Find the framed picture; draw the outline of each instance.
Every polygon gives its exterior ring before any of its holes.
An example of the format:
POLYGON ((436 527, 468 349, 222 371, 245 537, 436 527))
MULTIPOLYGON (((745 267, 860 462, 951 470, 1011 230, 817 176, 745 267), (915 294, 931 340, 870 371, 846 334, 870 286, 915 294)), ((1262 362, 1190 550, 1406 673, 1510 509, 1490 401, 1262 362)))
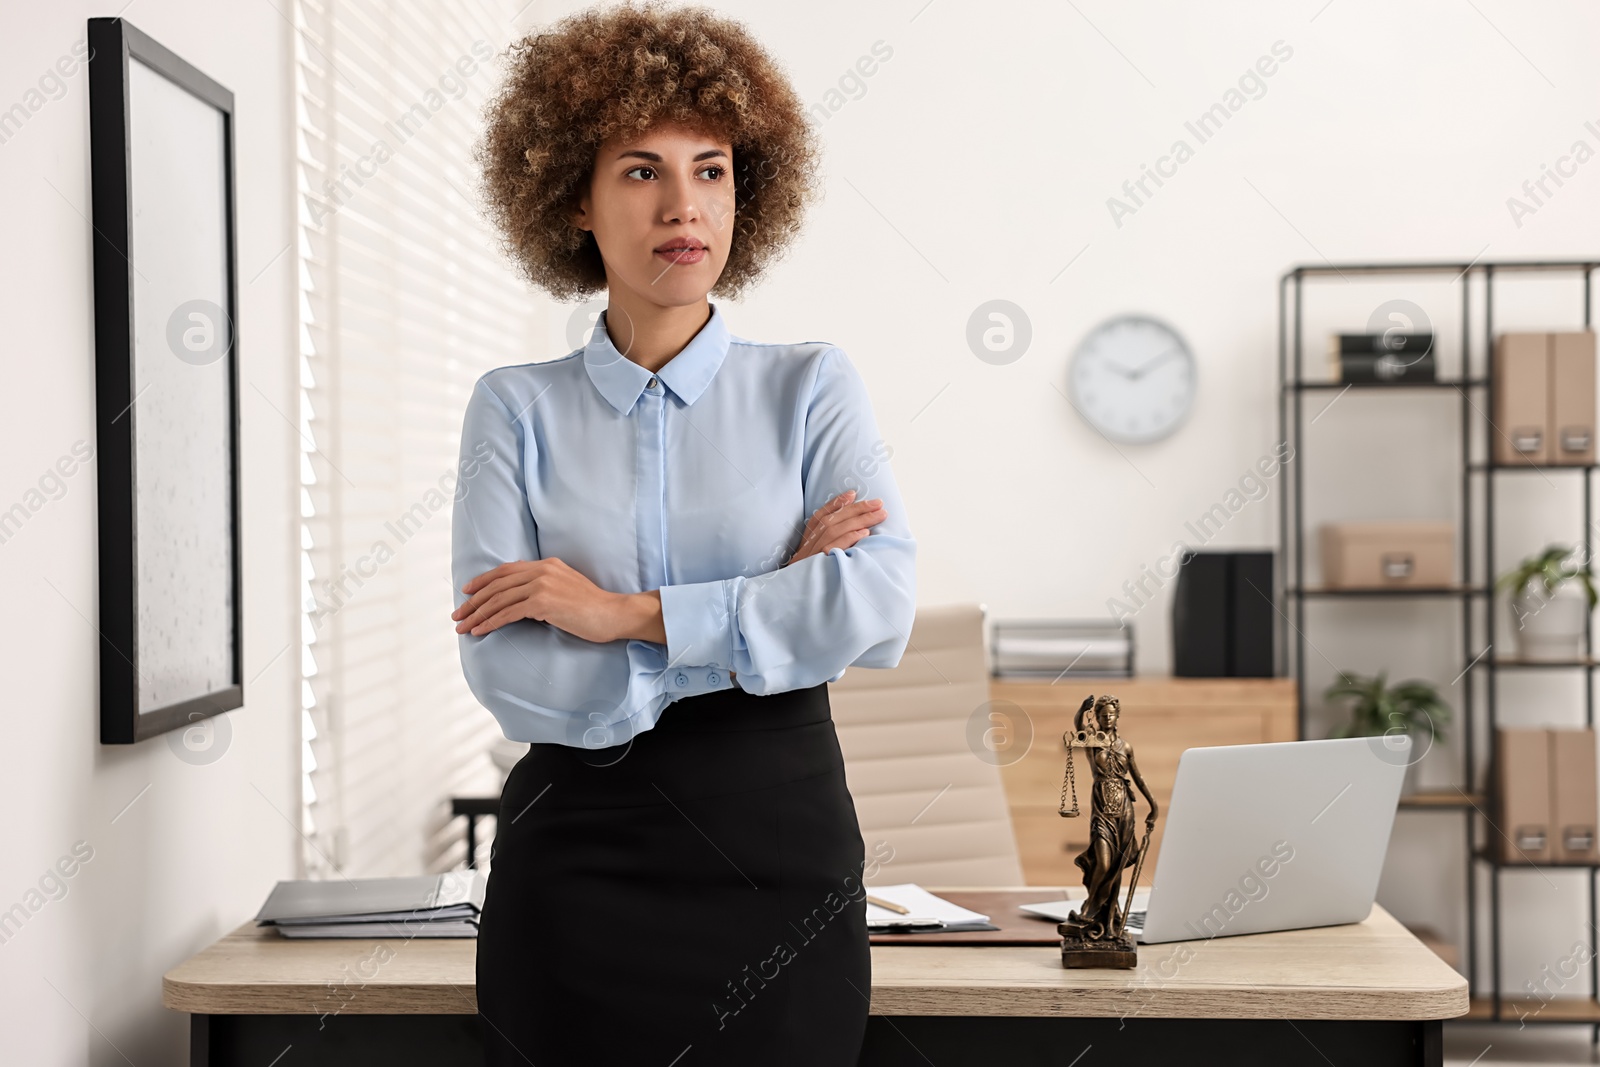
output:
POLYGON ((239 394, 233 97, 229 91, 121 18, 88 19, 97 427, 99 444, 100 742, 121 745, 194 724, 243 705, 240 522, 239 394))

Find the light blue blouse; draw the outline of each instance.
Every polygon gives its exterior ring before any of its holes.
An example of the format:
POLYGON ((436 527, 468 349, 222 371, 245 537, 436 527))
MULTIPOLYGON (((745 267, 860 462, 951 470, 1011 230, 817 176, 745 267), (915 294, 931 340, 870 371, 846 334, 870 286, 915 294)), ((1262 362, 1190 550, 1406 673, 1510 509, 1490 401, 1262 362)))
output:
POLYGON ((916 546, 863 380, 841 348, 825 343, 762 344, 729 335, 721 308, 713 303, 707 325, 656 374, 621 355, 606 333, 604 312, 587 346, 559 359, 497 368, 479 377, 466 407, 452 525, 452 574, 457 608, 467 600, 462 585, 506 561, 559 558, 602 588, 627 594, 660 589, 666 644, 630 639, 591 643, 543 621, 518 620, 481 636, 457 635, 467 685, 511 740, 600 748, 621 744, 655 725, 666 706, 683 697, 736 687, 762 696, 838 680, 848 666, 893 668, 906 650, 914 615, 916 546), (859 500, 882 498, 888 516, 855 545, 782 566, 798 546, 807 518, 827 501, 853 487, 859 500))

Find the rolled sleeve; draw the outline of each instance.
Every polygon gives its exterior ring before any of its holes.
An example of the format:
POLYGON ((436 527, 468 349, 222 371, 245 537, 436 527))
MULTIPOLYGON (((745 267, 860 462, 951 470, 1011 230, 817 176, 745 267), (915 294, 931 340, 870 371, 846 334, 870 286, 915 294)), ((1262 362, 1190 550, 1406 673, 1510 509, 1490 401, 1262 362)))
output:
POLYGON ((663 586, 660 590, 663 624, 666 635, 666 659, 668 669, 682 664, 699 664, 728 670, 733 662, 734 645, 736 630, 734 616, 735 588, 738 578, 717 581, 663 586))

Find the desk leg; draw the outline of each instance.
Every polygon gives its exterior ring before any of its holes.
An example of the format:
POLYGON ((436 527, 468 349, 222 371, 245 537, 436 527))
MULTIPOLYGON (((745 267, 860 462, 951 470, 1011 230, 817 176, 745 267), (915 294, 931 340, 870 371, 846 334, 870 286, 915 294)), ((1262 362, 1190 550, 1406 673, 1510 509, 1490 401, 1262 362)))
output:
POLYGON ((1421 1067, 1443 1067, 1443 1020, 1425 1020, 1420 1023, 1421 1029, 1421 1067))
POLYGON ((189 1061, 190 1067, 211 1067, 210 1048, 210 1015, 194 1014, 191 1017, 190 1035, 191 1047, 189 1061))

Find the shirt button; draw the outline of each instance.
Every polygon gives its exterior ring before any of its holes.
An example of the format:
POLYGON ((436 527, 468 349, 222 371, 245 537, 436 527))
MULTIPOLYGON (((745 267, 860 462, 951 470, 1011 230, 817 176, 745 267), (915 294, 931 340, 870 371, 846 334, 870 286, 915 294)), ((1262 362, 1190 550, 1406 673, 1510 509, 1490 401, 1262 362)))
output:
POLYGON ((686 675, 680 672, 676 677, 676 684, 681 687, 687 685, 688 679, 686 675))
POLYGON ((715 672, 711 672, 708 677, 708 682, 713 685, 720 684, 720 676, 715 672))
POLYGON ((653 375, 649 380, 648 387, 655 388, 657 384, 657 378, 653 375))

